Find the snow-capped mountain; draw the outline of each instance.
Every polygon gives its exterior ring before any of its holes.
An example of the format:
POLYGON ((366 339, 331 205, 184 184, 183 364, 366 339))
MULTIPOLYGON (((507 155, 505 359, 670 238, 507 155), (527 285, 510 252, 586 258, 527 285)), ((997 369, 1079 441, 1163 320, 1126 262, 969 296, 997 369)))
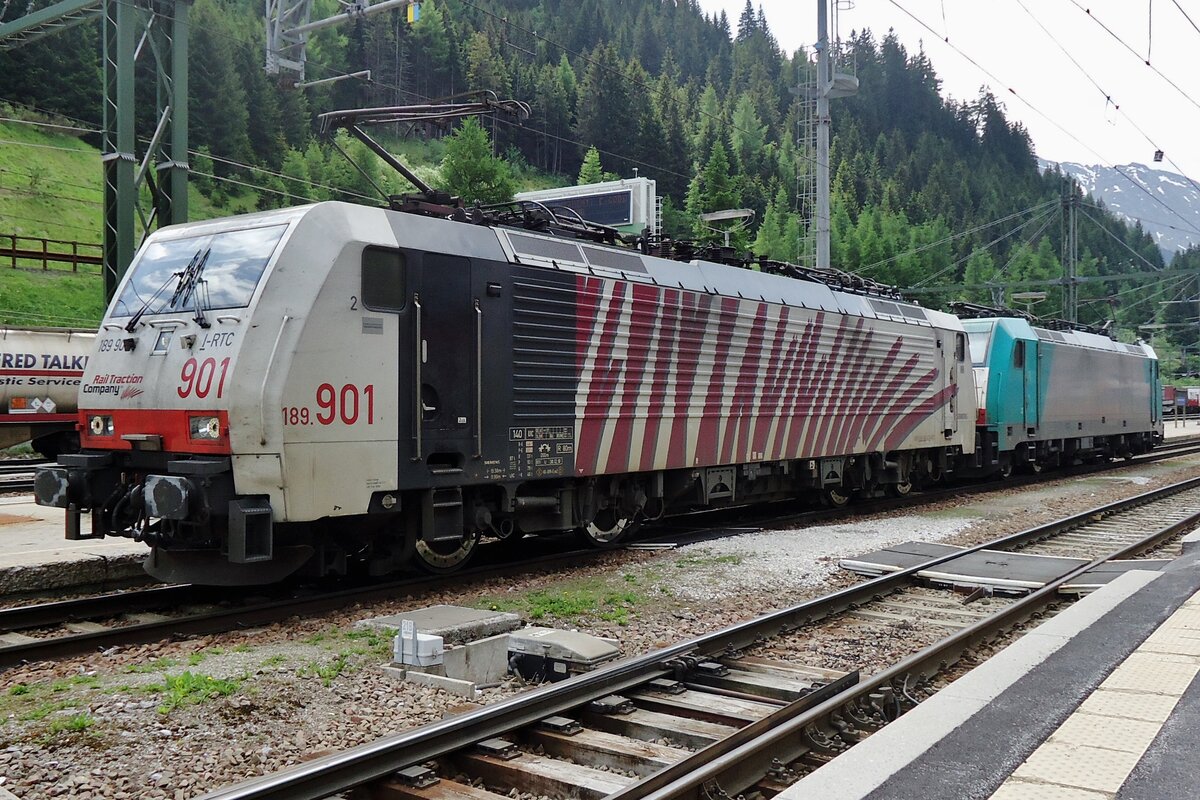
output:
MULTIPOLYGON (((1062 162, 1056 165, 1066 174, 1073 176, 1089 196, 1103 202, 1110 211, 1131 221, 1140 221, 1144 229, 1154 238, 1168 263, 1175 253, 1200 243, 1200 181, 1192 181, 1181 175, 1135 163, 1111 167, 1062 162)), ((1055 167, 1055 162, 1040 160, 1042 170, 1055 167)))

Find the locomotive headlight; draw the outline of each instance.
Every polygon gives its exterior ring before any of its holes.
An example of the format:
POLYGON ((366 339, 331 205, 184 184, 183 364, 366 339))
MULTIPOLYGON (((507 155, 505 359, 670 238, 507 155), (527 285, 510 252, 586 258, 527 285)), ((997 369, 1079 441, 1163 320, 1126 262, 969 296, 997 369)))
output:
POLYGON ((88 424, 91 434, 95 436, 112 436, 114 432, 113 417, 106 415, 94 415, 89 417, 88 424))
POLYGON ((216 440, 220 438, 220 425, 218 417, 212 416, 193 416, 189 418, 189 432, 190 438, 198 440, 216 440))

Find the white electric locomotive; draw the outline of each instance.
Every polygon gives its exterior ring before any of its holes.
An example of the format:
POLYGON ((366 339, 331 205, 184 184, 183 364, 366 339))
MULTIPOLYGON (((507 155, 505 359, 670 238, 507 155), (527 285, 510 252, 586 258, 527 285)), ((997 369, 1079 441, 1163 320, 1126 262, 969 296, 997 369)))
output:
POLYGON ((160 229, 140 250, 108 310, 81 385, 82 451, 38 473, 37 502, 66 509, 68 537, 126 535, 153 545, 146 569, 162 579, 221 584, 266 583, 291 575, 390 571, 411 560, 432 571, 458 568, 482 539, 575 529, 596 545, 614 544, 639 522, 676 510, 779 499, 811 491, 839 504, 856 492, 907 491, 915 480, 936 478, 975 450, 975 392, 963 328, 958 318, 882 296, 838 291, 824 284, 698 260, 683 262, 534 229, 468 222, 332 202, 160 229), (91 513, 90 535, 79 523, 83 513, 91 513))

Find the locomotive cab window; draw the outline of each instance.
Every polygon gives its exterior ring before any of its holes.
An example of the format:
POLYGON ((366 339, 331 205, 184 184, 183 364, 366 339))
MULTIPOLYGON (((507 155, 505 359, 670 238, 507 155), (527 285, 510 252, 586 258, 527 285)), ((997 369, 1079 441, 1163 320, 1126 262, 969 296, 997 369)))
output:
POLYGON ((286 224, 254 228, 221 230, 214 233, 177 239, 152 240, 140 253, 123 289, 110 311, 113 317, 180 312, 184 310, 215 310, 247 307, 286 229, 286 224))
POLYGON ((961 362, 965 361, 966 349, 965 335, 961 333, 956 334, 955 353, 956 361, 961 362))
POLYGON ((969 330, 967 334, 968 338, 969 349, 973 366, 978 367, 982 367, 986 365, 988 350, 990 343, 991 327, 981 330, 969 330))
POLYGON ((363 303, 369 309, 383 311, 401 311, 406 304, 405 255, 399 251, 372 247, 368 247, 363 251, 361 278, 363 303))
POLYGON ((1014 341, 1013 358, 1013 366, 1016 368, 1023 368, 1025 364, 1025 342, 1021 340, 1014 341))

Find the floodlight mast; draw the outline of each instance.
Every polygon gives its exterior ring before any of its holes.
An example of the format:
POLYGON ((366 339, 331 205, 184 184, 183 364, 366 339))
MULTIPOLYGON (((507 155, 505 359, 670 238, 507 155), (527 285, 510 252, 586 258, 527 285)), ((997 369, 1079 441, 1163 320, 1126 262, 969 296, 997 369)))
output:
POLYGON ((831 217, 830 186, 830 145, 831 123, 829 100, 854 95, 858 89, 858 77, 835 72, 831 58, 828 28, 828 8, 830 0, 817 0, 818 23, 816 101, 816 152, 815 156, 816 186, 816 203, 814 225, 816 249, 816 268, 827 269, 831 267, 830 246, 831 217))

